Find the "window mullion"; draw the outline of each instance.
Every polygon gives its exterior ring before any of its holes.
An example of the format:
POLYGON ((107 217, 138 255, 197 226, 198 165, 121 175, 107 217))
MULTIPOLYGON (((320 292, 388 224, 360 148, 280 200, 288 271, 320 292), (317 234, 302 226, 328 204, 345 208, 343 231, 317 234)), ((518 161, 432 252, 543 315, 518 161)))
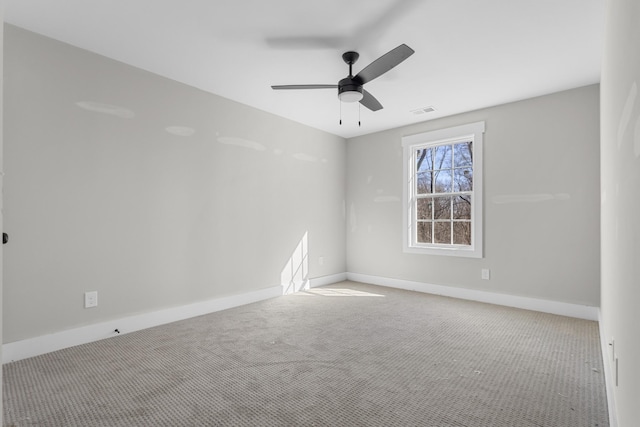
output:
POLYGON ((459 191, 461 192, 433 193, 416 194, 415 198, 443 197, 452 197, 459 196, 472 195, 474 191, 459 191))
POLYGON ((450 244, 452 244, 452 246, 454 241, 453 236, 454 231, 453 222, 453 197, 450 197, 449 202, 450 208, 449 206, 450 213, 449 211, 450 237, 450 244))

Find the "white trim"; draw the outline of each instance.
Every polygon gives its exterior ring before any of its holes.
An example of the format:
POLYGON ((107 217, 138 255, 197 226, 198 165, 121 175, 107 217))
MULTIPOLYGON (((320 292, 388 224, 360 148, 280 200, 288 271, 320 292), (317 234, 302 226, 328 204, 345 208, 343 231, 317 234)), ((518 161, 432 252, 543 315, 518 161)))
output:
POLYGON ((347 272, 331 275, 310 279, 309 283, 311 288, 313 288, 332 284, 348 280, 347 279, 347 272))
POLYGON ((595 321, 598 321, 598 307, 589 306, 525 297, 447 286, 430 284, 419 282, 353 273, 347 273, 348 280, 377 285, 426 293, 482 302, 505 306, 542 312, 595 321))
POLYGON ((401 144, 403 148, 403 216, 402 220, 403 234, 403 252, 415 254, 456 256, 460 257, 483 258, 483 136, 485 129, 485 121, 473 123, 406 136, 402 137, 401 144), (472 211, 471 215, 472 231, 471 246, 437 245, 416 244, 414 240, 415 236, 415 216, 413 187, 415 176, 415 160, 413 156, 414 148, 427 144, 452 144, 468 138, 473 139, 473 174, 472 211))
POLYGON ((404 136, 402 139, 403 146, 408 145, 412 145, 420 143, 436 142, 441 140, 456 139, 462 135, 473 135, 479 133, 483 133, 485 130, 485 121, 473 123, 430 131, 422 132, 418 134, 404 136))
MULTIPOLYGON (((189 318, 281 296, 283 291, 281 285, 260 290, 152 312, 81 327, 2 345, 2 363, 7 363, 78 345, 116 336, 115 328, 124 334, 189 318)), ((323 286, 348 280, 457 298, 514 307, 598 321, 599 311, 597 307, 587 306, 523 297, 438 285, 352 273, 340 273, 321 277, 310 279, 310 287, 323 286)), ((609 397, 610 377, 610 368, 605 361, 605 373, 609 397)))
MULTIPOLYGON (((283 286, 276 286, 241 294, 223 297, 195 303, 117 319, 58 332, 2 345, 2 364, 7 363, 78 345, 113 337, 119 335, 113 331, 117 329, 123 334, 190 318, 277 297, 283 295, 283 286)), ((347 280, 347 272, 310 279, 306 280, 310 287, 323 286, 347 280)))
POLYGON ((67 330, 28 339, 5 344, 2 347, 2 364, 27 358, 78 345, 116 336, 115 328, 123 334, 206 314, 281 296, 283 291, 281 286, 272 287, 246 293, 224 297, 132 316, 67 330))
POLYGON ((609 424, 610 427, 618 427, 617 414, 614 391, 615 381, 612 370, 612 350, 606 337, 605 331, 603 323, 601 310, 598 310, 599 331, 601 346, 606 390, 607 404, 608 402, 609 424))

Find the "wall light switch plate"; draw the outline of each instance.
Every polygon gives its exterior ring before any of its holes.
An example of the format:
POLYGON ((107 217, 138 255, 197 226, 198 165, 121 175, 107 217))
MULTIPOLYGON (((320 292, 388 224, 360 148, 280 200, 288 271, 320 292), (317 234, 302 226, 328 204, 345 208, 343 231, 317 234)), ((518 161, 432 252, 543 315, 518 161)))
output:
POLYGON ((96 291, 93 291, 89 292, 85 292, 85 301, 84 306, 85 308, 89 308, 96 307, 98 304, 98 292, 96 291))

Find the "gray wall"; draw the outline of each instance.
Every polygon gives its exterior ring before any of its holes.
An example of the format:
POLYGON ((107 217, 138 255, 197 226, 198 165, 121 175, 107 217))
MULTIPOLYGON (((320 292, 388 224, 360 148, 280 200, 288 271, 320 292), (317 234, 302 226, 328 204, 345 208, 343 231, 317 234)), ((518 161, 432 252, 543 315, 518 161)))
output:
POLYGON ((345 273, 345 140, 11 26, 5 26, 5 228, 11 235, 11 244, 5 248, 4 294, 4 343, 126 316, 280 285, 289 260, 302 238, 308 236, 309 278, 345 273), (83 293, 92 290, 99 291, 99 307, 83 309, 83 293), (194 129, 193 136, 181 136, 164 130, 172 125, 194 129))
POLYGON ((599 306, 599 88, 595 85, 351 139, 347 146, 347 268, 349 272, 440 285, 444 285, 593 306, 599 306), (475 122, 486 121, 484 148, 484 259, 407 254, 402 252, 402 159, 401 136, 475 122), (481 280, 481 268, 491 269, 491 280, 481 280))
MULTIPOLYGON (((602 232, 602 292, 601 307, 604 336, 607 342, 615 339, 615 352, 619 362, 619 386, 614 388, 613 393, 617 407, 619 425, 623 427, 637 426, 640 419, 640 335, 640 311, 637 306, 640 300, 640 143, 640 56, 640 3, 636 0, 608 0, 607 5, 607 17, 601 87, 601 116, 602 232)), ((609 357, 614 360, 610 346, 609 357)))

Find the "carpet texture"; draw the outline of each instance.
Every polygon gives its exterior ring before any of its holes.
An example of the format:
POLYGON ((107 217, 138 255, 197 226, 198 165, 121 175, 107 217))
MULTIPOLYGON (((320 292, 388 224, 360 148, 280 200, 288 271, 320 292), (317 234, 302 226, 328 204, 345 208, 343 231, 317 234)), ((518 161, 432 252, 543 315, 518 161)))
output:
POLYGON ((4 365, 4 426, 360 426, 515 427, 519 426, 578 427, 609 426, 597 322, 349 282, 336 284, 91 343, 4 365))

